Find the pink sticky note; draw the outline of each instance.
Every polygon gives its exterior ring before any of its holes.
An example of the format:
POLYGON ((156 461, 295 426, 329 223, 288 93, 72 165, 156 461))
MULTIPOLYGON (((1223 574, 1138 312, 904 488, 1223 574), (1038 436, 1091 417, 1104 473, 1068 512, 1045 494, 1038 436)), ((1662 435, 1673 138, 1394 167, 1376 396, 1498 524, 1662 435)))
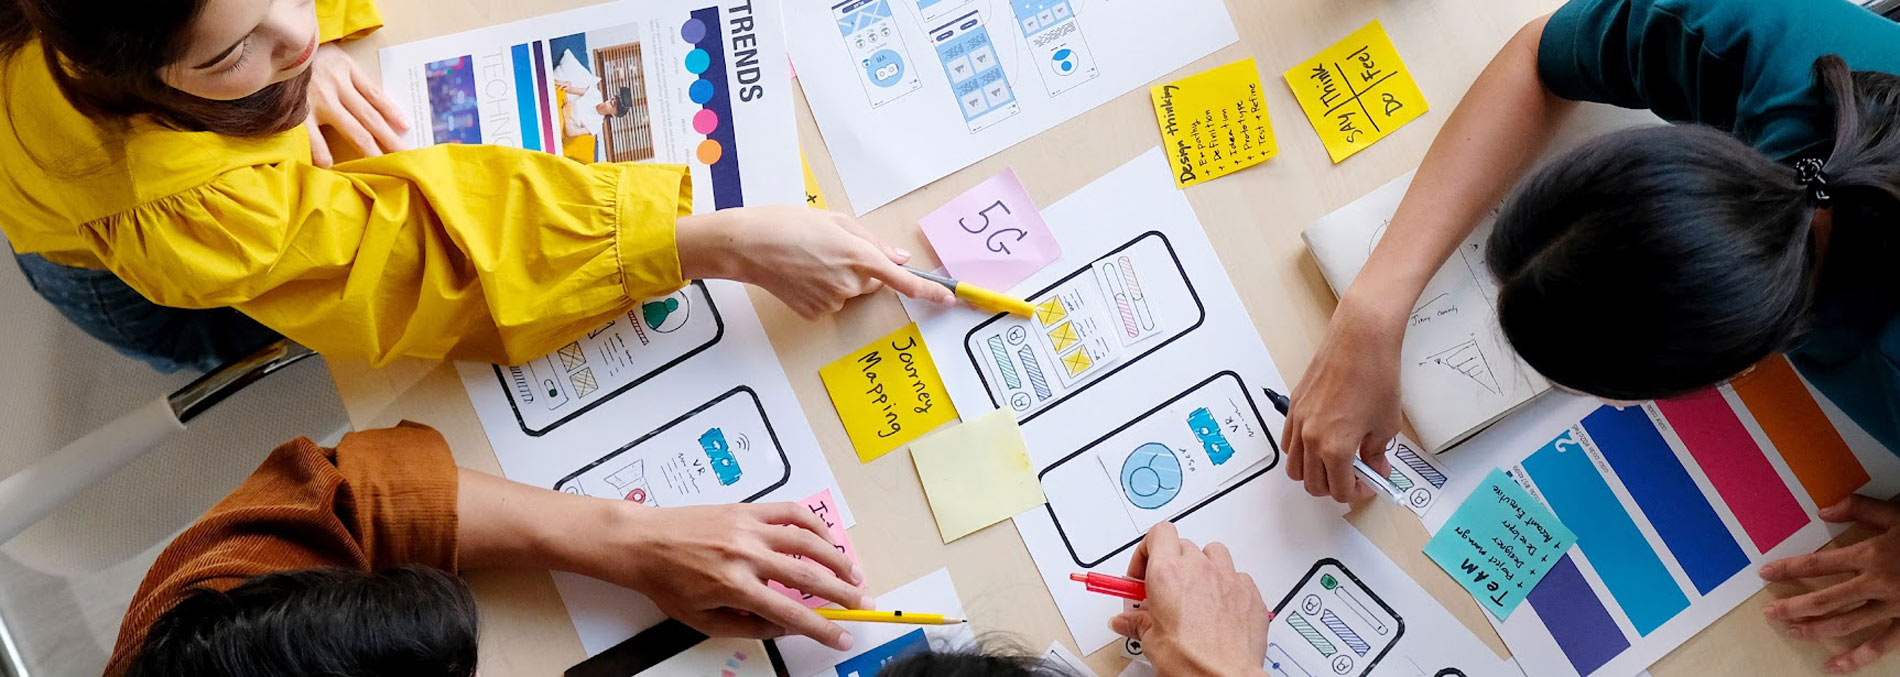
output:
MULTIPOLYGON (((855 565, 859 562, 858 556, 850 541, 831 491, 828 489, 799 502, 823 520, 829 529, 831 540, 855 565)), ((809 608, 817 608, 832 603, 826 599, 787 587, 775 581, 768 581, 768 585, 773 589, 804 604, 809 608)), ((802 560, 807 558, 797 557, 802 560)))
POLYGON ((951 276, 965 282, 1005 292, 1061 256, 1060 246, 1012 170, 1007 170, 954 199, 922 219, 920 226, 951 276))

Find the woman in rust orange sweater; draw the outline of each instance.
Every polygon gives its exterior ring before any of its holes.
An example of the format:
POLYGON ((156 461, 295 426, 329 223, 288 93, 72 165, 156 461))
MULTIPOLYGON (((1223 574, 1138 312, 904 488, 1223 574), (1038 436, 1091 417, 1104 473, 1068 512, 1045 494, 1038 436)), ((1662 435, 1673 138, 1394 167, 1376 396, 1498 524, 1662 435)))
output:
POLYGON ((800 633, 842 650, 853 643, 848 632, 765 585, 772 579, 853 608, 870 608, 861 572, 829 542, 825 525, 807 509, 790 503, 657 508, 548 491, 456 467, 443 438, 431 428, 407 423, 396 428, 351 434, 332 450, 301 438, 277 448, 255 474, 176 539, 155 562, 126 613, 107 676, 328 674, 332 675, 472 676, 477 633, 474 601, 452 572, 489 568, 542 568, 579 573, 641 591, 669 615, 712 635, 765 637, 800 633))

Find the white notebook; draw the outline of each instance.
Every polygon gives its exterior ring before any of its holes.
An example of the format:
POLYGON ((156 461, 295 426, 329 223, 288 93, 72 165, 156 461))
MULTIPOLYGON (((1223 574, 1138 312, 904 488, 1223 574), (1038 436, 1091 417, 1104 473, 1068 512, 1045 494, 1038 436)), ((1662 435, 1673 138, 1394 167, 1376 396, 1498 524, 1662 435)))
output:
MULTIPOLYGON (((1484 243, 1491 230, 1495 209, 1429 282, 1410 316, 1403 344, 1400 374, 1401 407, 1418 434, 1420 444, 1438 454, 1486 427, 1551 388, 1551 384, 1528 366, 1509 346, 1497 322, 1495 281, 1484 264, 1484 243)), ((1408 173, 1319 220, 1305 230, 1303 237, 1336 295, 1351 285, 1389 224, 1414 176, 1408 173)))

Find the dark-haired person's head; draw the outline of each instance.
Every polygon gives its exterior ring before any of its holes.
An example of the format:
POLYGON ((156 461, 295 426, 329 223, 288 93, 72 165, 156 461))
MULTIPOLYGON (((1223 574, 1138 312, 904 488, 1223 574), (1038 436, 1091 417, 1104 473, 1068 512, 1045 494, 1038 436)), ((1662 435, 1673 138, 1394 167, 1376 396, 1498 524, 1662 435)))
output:
POLYGON ((879 670, 876 677, 1079 677, 1060 667, 1049 663, 1040 656, 1008 650, 997 650, 958 652, 920 652, 889 663, 879 670))
POLYGON ((79 110, 96 118, 111 120, 146 114, 179 129, 245 136, 268 135, 293 128, 307 119, 308 67, 320 39, 313 0, 0 0, 0 57, 10 56, 38 41, 30 58, 45 58, 62 92, 79 110))
POLYGON ((1838 56, 1817 60, 1815 74, 1836 104, 1836 146, 1819 173, 1825 186, 1718 130, 1695 126, 1650 126, 1603 136, 1549 162, 1522 183, 1503 209, 1488 243, 1488 266, 1499 281, 1498 311, 1506 338, 1533 368, 1561 387, 1608 399, 1631 401, 1675 396, 1720 383, 1796 342, 1810 326, 1820 290, 1847 289, 1870 314, 1892 311, 1892 296, 1876 288, 1893 286, 1877 273, 1900 219, 1900 80, 1886 73, 1850 72, 1838 56), (1831 213, 1825 257, 1816 244, 1815 216, 1823 208, 1831 213))
POLYGON ((424 567, 403 567, 372 573, 343 569, 307 569, 261 575, 227 592, 199 591, 184 600, 157 620, 125 675, 132 677, 191 675, 198 677, 258 677, 282 675, 322 675, 326 677, 469 677, 476 674, 478 619, 476 603, 466 585, 454 575, 424 567))

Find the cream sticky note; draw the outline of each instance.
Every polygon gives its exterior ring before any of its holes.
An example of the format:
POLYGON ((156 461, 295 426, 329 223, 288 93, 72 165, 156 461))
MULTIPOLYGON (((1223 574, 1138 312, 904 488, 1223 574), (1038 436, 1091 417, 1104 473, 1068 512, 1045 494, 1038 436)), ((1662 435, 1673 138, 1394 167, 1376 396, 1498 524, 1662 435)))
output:
POLYGON ((860 460, 867 463, 959 417, 915 323, 911 324, 839 359, 819 371, 821 377, 860 460))
POLYGON ((1007 170, 957 197, 918 221, 921 228, 950 275, 962 281, 1000 291, 1006 291, 1059 257, 1062 249, 1012 169, 1007 170))
POLYGON ((1264 97, 1264 90, 1255 60, 1248 58, 1176 81, 1151 88, 1151 96, 1167 153, 1179 188, 1199 184, 1263 162, 1275 156, 1277 151, 1264 97))
POLYGON ((1506 619, 1576 541, 1576 536, 1553 513, 1504 472, 1495 468, 1426 545, 1424 553, 1451 575, 1488 611, 1501 621, 1506 619))
POLYGON ((1284 74, 1286 80, 1324 144, 1335 164, 1381 139, 1426 112, 1429 107, 1411 74, 1406 68, 1380 23, 1376 20, 1284 74))
POLYGON ((945 544, 1047 502, 1031 464, 1014 413, 1001 408, 913 442, 910 452, 945 544))
MULTIPOLYGON (((832 543, 856 565, 860 558, 851 543, 831 490, 827 489, 819 493, 799 502, 822 520, 827 526, 832 543)), ((784 586, 776 581, 768 581, 769 587, 804 604, 809 608, 817 608, 831 603, 829 600, 784 586)))
POLYGON ((800 155, 803 172, 803 177, 807 207, 818 209, 829 209, 828 202, 806 157, 801 151, 800 155))

